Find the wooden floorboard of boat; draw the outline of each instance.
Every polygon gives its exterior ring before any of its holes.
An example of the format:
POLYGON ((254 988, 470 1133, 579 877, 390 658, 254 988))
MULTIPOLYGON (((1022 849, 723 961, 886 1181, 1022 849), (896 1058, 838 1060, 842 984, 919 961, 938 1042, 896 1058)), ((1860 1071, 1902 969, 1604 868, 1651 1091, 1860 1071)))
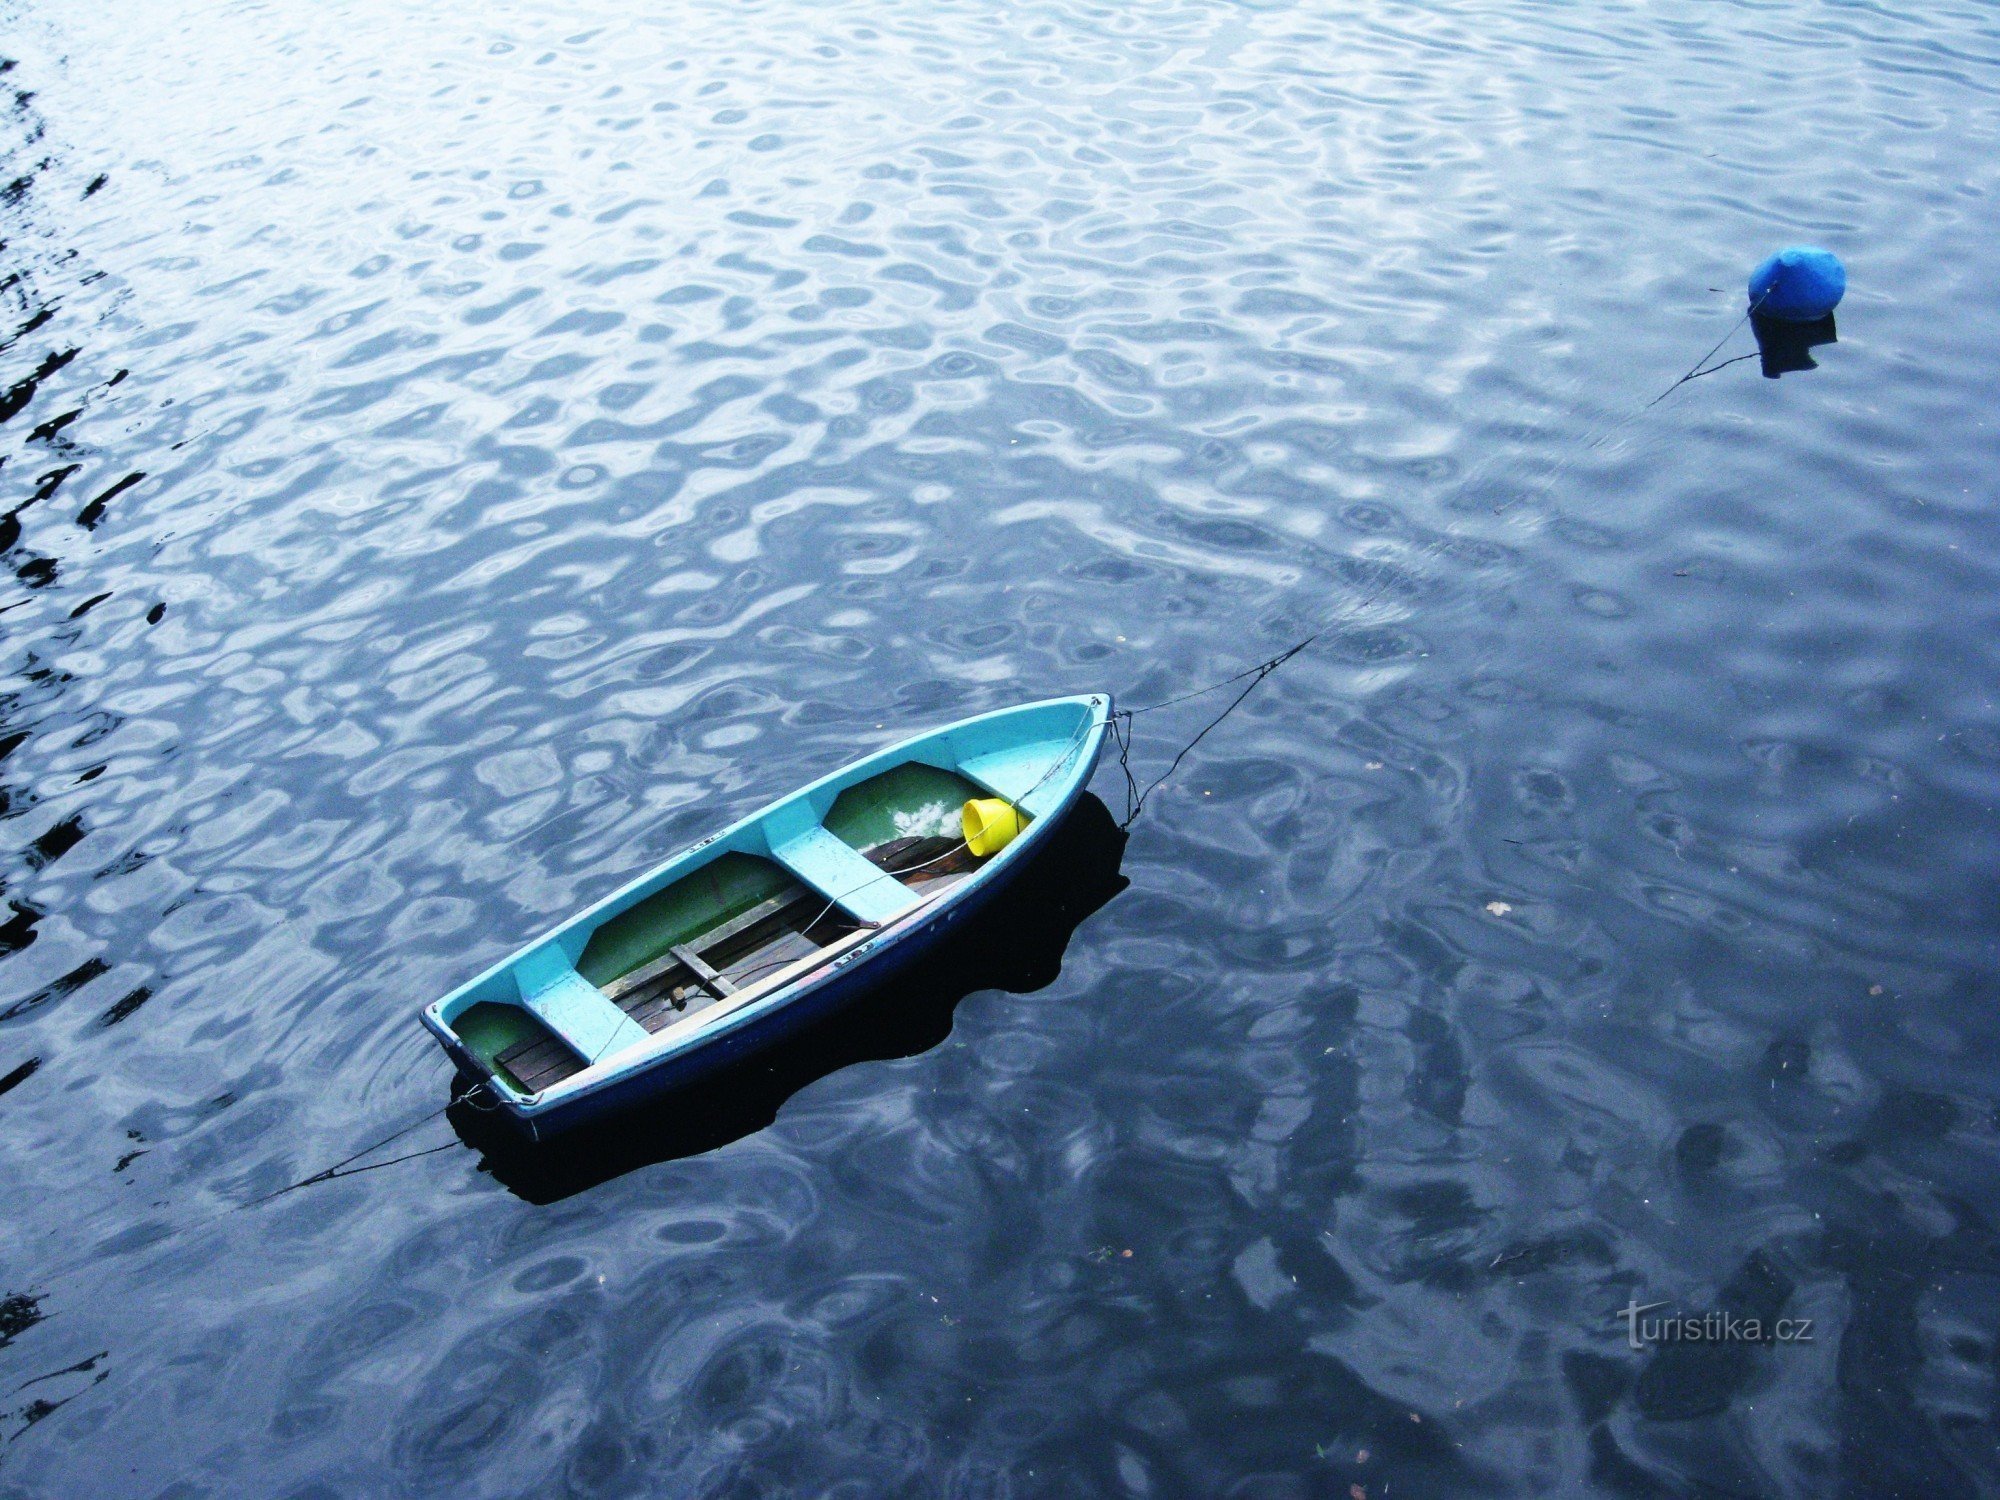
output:
POLYGON ((524 1091, 533 1093, 582 1071, 585 1065, 563 1042, 553 1036, 529 1039, 495 1055, 494 1062, 516 1080, 524 1091))

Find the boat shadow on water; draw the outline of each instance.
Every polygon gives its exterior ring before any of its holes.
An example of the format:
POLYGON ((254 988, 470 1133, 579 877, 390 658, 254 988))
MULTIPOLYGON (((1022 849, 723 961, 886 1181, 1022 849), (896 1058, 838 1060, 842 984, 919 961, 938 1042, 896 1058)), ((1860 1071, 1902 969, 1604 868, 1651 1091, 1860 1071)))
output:
MULTIPOLYGON (((857 1063, 913 1056, 937 1046, 950 1034, 956 1005, 969 994, 986 989, 1030 994, 1054 982, 1075 929, 1129 884, 1120 869, 1127 837, 1102 801, 1086 793, 1023 869, 983 908, 905 968, 814 1026, 676 1092, 542 1143, 528 1142, 491 1113, 461 1102, 450 1106, 446 1116, 463 1142, 482 1154, 481 1167, 517 1196, 535 1204, 554 1203, 646 1165, 700 1154, 734 1142, 770 1124, 789 1097, 821 1078, 857 1063)), ((463 1093, 467 1080, 459 1078, 453 1092, 463 1093)))

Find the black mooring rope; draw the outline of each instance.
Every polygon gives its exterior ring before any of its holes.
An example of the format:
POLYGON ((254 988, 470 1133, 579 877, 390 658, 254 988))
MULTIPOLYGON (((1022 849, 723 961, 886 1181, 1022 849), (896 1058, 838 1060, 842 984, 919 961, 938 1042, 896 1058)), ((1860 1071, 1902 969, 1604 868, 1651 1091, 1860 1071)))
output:
POLYGON ((240 1210, 254 1207, 299 1189, 395 1164, 448 1149, 458 1143, 452 1142, 359 1167, 352 1164, 438 1118, 461 1102, 488 1112, 498 1104, 480 1105, 475 1097, 485 1090, 484 1081, 476 1081, 462 1092, 452 1096, 446 1104, 392 1132, 331 1166, 237 1206, 240 1210))
POLYGON ((1315 642, 1317 634, 1303 639, 1277 655, 1208 686, 1136 709, 1116 710, 1108 717, 1113 739, 1118 748, 1120 769, 1126 783, 1126 815, 1119 827, 1128 830, 1143 810, 1147 798, 1173 775, 1189 753, 1214 729, 1230 716, 1269 675, 1315 642), (1181 748, 1165 771, 1140 790, 1130 765, 1133 719, 1139 715, 1154 712, 1222 689, 1248 679, 1241 692, 1181 748))
MULTIPOLYGON (((1119 710, 1110 715, 1111 733, 1119 753, 1119 766, 1126 784, 1126 817, 1119 827, 1128 829, 1143 809, 1146 798, 1174 773, 1187 755, 1249 696, 1264 678, 1314 642, 1317 632, 1281 653, 1212 684, 1135 709, 1119 710), (1244 690, 1181 749, 1165 772, 1141 790, 1130 768, 1132 721, 1138 715, 1157 711, 1219 690, 1249 678, 1244 690)), ((1709 362, 1759 310, 1771 291, 1753 301, 1725 335, 1679 378, 1644 407, 1620 420, 1625 423, 1647 411, 1685 384, 1755 355, 1744 355, 1709 368, 1709 362)), ((1349 614, 1367 608, 1387 587, 1391 577, 1386 568, 1376 586, 1349 614)), ((1420 552, 1419 561, 1437 552, 1449 539, 1441 536, 1420 552)))
POLYGON ((1754 315, 1771 293, 1768 289, 1765 294, 1757 298, 1717 344, 1671 385, 1650 401, 1643 410, 1649 410, 1681 386, 1695 379, 1739 361, 1731 360, 1713 370, 1703 368, 1754 315))

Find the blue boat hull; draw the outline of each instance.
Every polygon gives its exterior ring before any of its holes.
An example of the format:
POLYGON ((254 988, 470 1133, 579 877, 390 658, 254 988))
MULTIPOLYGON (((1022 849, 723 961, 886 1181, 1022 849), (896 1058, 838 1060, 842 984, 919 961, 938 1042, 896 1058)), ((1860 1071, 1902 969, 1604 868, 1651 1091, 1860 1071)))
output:
POLYGON ((1097 695, 1021 706, 967 719, 878 752, 798 791, 669 860, 423 1011, 423 1022, 504 1117, 532 1140, 541 1140, 692 1084, 826 1019, 863 991, 899 973, 1013 883, 1037 848, 1083 795, 1100 753, 1111 710, 1109 696, 1097 695), (842 910, 853 929, 847 937, 801 959, 710 1012, 647 1035, 599 989, 576 971, 596 934, 646 902, 674 900, 678 885, 733 854, 784 865, 811 899, 842 910), (843 793, 909 766, 940 768, 1012 806, 1026 824, 1010 844, 980 858, 979 868, 944 890, 923 894, 924 882, 895 879, 836 839, 826 826, 843 793), (469 1009, 514 1006, 544 1023, 574 1059, 554 1085, 529 1093, 480 1057, 453 1027, 469 1009))

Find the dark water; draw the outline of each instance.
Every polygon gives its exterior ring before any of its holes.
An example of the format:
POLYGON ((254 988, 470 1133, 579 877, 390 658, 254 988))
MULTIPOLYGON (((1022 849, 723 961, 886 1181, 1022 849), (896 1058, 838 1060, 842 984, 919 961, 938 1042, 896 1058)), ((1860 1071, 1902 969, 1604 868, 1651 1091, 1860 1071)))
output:
MULTIPOLYGON (((1 520, 0 1494, 28 1496, 958 1496, 1974 1495, 2000 1492, 2000 1034, 1993 941, 2000 930, 2000 527, 1995 527, 2000 11, 1965 3, 733 5, 4 5, 1 520), (870 744, 1024 697, 1105 688, 1138 703, 1223 675, 1322 626, 1327 633, 1204 743, 1121 845, 1100 808, 1069 839, 1056 910, 1022 905, 840 1035, 555 1163, 484 1153, 466 1121, 433 1118, 377 1155, 430 1154, 242 1208, 443 1105, 448 1075, 414 1010, 619 879, 870 744), (1732 327, 1754 261, 1801 239, 1845 255, 1854 285, 1817 369, 1767 381, 1751 359, 1648 403, 1732 327), (1810 1343, 1629 1349, 1619 1307, 1812 1319, 1810 1343)), ((1139 721, 1142 771, 1201 725, 1197 703, 1139 721)))

